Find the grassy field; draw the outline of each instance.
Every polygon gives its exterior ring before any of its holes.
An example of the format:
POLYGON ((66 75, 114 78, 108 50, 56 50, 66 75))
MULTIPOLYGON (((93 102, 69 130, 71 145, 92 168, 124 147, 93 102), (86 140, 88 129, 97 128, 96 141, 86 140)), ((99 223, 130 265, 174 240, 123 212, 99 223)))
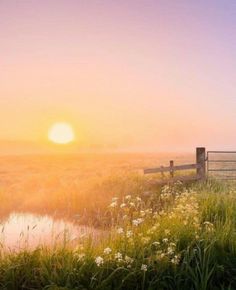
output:
POLYGON ((166 165, 171 158, 176 160, 176 164, 188 162, 193 160, 194 156, 187 154, 123 154, 98 154, 64 155, 45 155, 39 156, 35 155, 17 156, 0 156, 0 216, 7 216, 10 212, 15 211, 31 212, 41 214, 49 214, 60 217, 72 219, 79 214, 81 223, 91 223, 96 226, 101 226, 100 212, 104 213, 111 198, 115 195, 123 196, 132 192, 137 194, 142 192, 147 189, 144 185, 143 168, 151 166, 166 165), (140 187, 136 186, 139 181, 140 187))
MULTIPOLYGON (((71 215, 80 211, 87 205, 87 213, 95 225, 106 227, 107 233, 98 239, 86 238, 81 238, 75 248, 65 241, 63 245, 55 245, 49 248, 41 247, 34 250, 25 249, 20 252, 10 252, 1 251, 0 264, 0 289, 135 289, 175 289, 184 290, 194 289, 198 290, 211 289, 236 289, 236 205, 235 201, 236 193, 236 188, 234 184, 224 184, 216 181, 187 185, 177 184, 160 188, 150 187, 146 179, 135 169, 136 164, 124 170, 111 170, 93 184, 91 177, 87 192, 84 185, 80 193, 79 188, 74 189, 61 181, 61 192, 49 197, 50 203, 55 197, 55 204, 48 204, 47 211, 61 210, 61 205, 68 206, 69 199, 75 198, 67 209, 71 215), (64 198, 66 189, 69 193, 64 198)), ((36 201, 33 208, 21 205, 22 210, 42 211, 42 200, 38 199, 38 208, 36 201)), ((1 200, 10 211, 14 204, 6 201, 6 193, 2 193, 1 200)), ((48 188, 49 183, 45 183, 46 190, 51 190, 53 186, 48 188)), ((38 196, 39 188, 37 182, 35 188, 38 196)), ((18 189, 25 190, 21 183, 18 189)), ((26 191, 23 196, 23 200, 28 196, 26 191)))

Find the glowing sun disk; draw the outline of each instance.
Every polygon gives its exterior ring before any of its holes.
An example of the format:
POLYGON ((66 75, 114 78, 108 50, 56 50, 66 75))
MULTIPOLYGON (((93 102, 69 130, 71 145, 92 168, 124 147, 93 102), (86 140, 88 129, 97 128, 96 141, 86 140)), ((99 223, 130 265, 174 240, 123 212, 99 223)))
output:
POLYGON ((66 123, 55 123, 49 130, 48 135, 48 139, 53 142, 59 144, 67 144, 73 141, 75 138, 74 132, 70 124, 66 123))

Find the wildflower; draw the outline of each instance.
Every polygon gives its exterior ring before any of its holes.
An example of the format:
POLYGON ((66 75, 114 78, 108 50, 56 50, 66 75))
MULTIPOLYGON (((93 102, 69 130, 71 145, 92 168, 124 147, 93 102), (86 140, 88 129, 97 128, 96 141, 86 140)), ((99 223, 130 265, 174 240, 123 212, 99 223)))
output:
POLYGON ((168 247, 167 250, 168 255, 172 255, 174 253, 174 249, 172 247, 168 247))
POLYGON ((210 232, 214 230, 214 225, 211 223, 207 221, 206 221, 203 223, 207 231, 210 232))
POLYGON ((213 224, 207 221, 206 220, 203 224, 207 226, 213 226, 213 224))
POLYGON ((142 264, 141 267, 141 271, 142 271, 146 272, 147 270, 147 265, 146 264, 142 264))
POLYGON ((136 197, 136 199, 139 203, 140 202, 143 200, 139 197, 136 197))
POLYGON ((122 259, 122 254, 119 252, 118 251, 115 255, 115 259, 119 259, 117 260, 122 259))
POLYGON ((104 254, 108 254, 107 255, 111 253, 112 252, 111 248, 108 247, 104 249, 104 254))
POLYGON ((118 228, 117 231, 118 234, 123 234, 124 232, 123 228, 118 228))
POLYGON ((160 245, 160 242, 156 241, 152 243, 153 246, 157 246, 156 247, 160 245))
POLYGON ((132 264, 134 260, 135 259, 133 259, 130 257, 126 255, 125 258, 125 262, 128 264, 132 264))
POLYGON ((97 256, 99 257, 96 257, 95 262, 99 268, 102 264, 103 266, 104 260, 101 256, 97 256))
POLYGON ((179 263, 179 258, 176 254, 171 260, 171 264, 172 263, 176 265, 179 263))
POLYGON ((124 261, 122 259, 122 254, 119 252, 118 251, 115 255, 115 259, 119 262, 120 262, 124 261))
POLYGON ((143 218, 139 218, 132 221, 132 222, 134 226, 137 226, 143 222, 143 218))
POLYGON ((125 198, 126 200, 130 200, 131 199, 131 195, 126 195, 125 198))
POLYGON ((162 243, 167 243, 168 242, 168 238, 164 238, 162 241, 164 242, 162 243))
POLYGON ((126 207, 126 204, 124 203, 123 202, 120 206, 120 208, 122 208, 126 207))
POLYGON ((126 235, 129 239, 133 234, 132 231, 128 230, 130 231, 127 231, 126 235))
POLYGON ((112 202, 114 202, 118 201, 118 197, 113 197, 112 200, 112 202))
POLYGON ((113 201, 110 205, 111 208, 115 208, 117 205, 117 201, 113 201))
POLYGON ((165 257, 165 253, 161 253, 160 256, 161 260, 162 259, 165 257))
POLYGON ((132 207, 135 207, 135 204, 132 202, 131 202, 128 204, 132 207))

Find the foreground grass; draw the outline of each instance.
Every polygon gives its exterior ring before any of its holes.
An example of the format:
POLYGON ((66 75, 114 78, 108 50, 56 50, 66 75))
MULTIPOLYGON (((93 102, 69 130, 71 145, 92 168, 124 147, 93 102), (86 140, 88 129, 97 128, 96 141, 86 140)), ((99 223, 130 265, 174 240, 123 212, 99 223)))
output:
POLYGON ((7 289, 147 289, 177 289, 184 290, 194 289, 198 290, 211 289, 236 289, 236 205, 235 201, 236 193, 234 185, 224 185, 217 182, 193 185, 186 189, 180 184, 147 192, 140 192, 140 183, 138 182, 130 195, 114 196, 105 213, 109 217, 111 229, 110 234, 99 241, 94 241, 90 239, 81 240, 75 249, 66 245, 49 249, 45 248, 39 248, 33 251, 25 250, 19 253, 10 253, 2 252, 0 260, 0 289, 7 289))

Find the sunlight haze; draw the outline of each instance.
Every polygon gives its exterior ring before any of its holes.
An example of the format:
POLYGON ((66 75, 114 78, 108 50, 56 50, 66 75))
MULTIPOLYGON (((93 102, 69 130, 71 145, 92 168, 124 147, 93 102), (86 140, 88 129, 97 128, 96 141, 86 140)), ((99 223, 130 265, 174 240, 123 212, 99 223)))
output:
POLYGON ((80 146, 100 146, 110 148, 128 148, 141 151, 190 150, 198 145, 210 146, 216 148, 234 147, 236 94, 235 79, 236 43, 235 39, 236 23, 235 17, 236 7, 235 1, 214 1, 214 7, 211 1, 110 1, 54 1, 15 1, 1 0, 0 7, 1 67, 0 106, 0 140, 6 141, 43 143, 47 141, 47 133, 50 125, 60 119, 72 124, 79 137, 76 142, 80 146))

